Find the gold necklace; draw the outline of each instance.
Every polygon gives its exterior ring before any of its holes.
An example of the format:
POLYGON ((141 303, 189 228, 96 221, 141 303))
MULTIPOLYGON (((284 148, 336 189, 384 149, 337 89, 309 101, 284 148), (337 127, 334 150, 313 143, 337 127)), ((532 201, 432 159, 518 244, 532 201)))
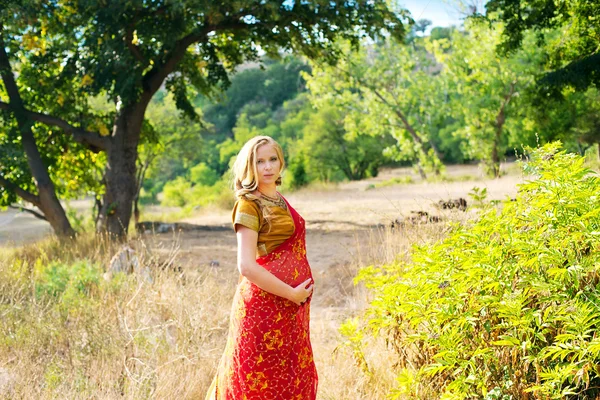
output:
POLYGON ((274 205, 282 208, 287 209, 287 205, 286 205, 285 201, 281 195, 277 194, 277 198, 274 198, 267 195, 259 191, 259 194, 260 192, 262 198, 263 198, 274 205))

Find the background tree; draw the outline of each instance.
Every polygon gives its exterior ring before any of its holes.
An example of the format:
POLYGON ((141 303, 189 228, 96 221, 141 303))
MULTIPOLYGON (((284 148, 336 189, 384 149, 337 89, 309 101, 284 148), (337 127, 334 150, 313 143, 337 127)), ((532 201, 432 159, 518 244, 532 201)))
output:
MULTIPOLYGON (((19 59, 16 86, 24 87, 21 77, 30 76, 46 82, 47 90, 38 93, 38 85, 27 85, 36 95, 23 105, 22 114, 39 123, 61 127, 62 131, 93 150, 106 152, 105 186, 100 223, 109 233, 121 237, 126 234, 137 189, 137 165, 138 151, 145 114, 151 99, 163 84, 173 94, 178 108, 193 120, 198 118, 188 98, 198 93, 209 95, 228 83, 228 75, 245 60, 257 60, 259 48, 267 54, 276 56, 280 50, 295 51, 310 57, 323 57, 331 62, 340 55, 330 48, 335 38, 347 39, 356 46, 363 36, 377 37, 383 29, 398 38, 405 34, 406 13, 394 13, 384 1, 329 2, 325 3, 257 1, 199 3, 195 1, 141 3, 134 1, 106 4, 88 1, 70 2, 66 4, 49 3, 41 7, 36 1, 14 2, 5 0, 0 20, 8 57, 14 65, 19 59), (86 129, 79 119, 67 116, 65 112, 77 110, 83 119, 93 114, 86 99, 105 94, 114 104, 114 115, 109 134, 86 129), (42 103, 62 96, 65 113, 50 114, 42 103), (69 79, 79 83, 80 90, 65 90, 61 83, 69 79)), ((19 105, 12 100, 0 102, 0 108, 14 112, 19 105)), ((16 185, 2 185, 7 190, 15 191, 16 185)))
POLYGON ((413 28, 415 32, 420 32, 421 36, 424 36, 426 31, 428 27, 432 25, 432 21, 427 19, 420 19, 415 22, 414 28, 413 28))
POLYGON ((256 103, 263 104, 260 108, 263 112, 276 110, 286 101, 293 98, 304 89, 304 82, 300 75, 300 71, 307 71, 310 67, 298 58, 292 57, 287 57, 280 61, 264 60, 262 69, 256 66, 241 71, 232 77, 231 84, 225 92, 213 100, 204 97, 195 104, 202 108, 205 120, 213 125, 212 133, 218 138, 222 140, 233 137, 233 129, 242 110, 247 104, 256 103))
MULTIPOLYGON (((26 104, 34 101, 42 104, 45 109, 77 119, 81 125, 108 132, 101 118, 94 115, 82 116, 77 112, 77 106, 65 111, 63 107, 65 100, 64 96, 50 97, 52 90, 46 76, 35 77, 21 69, 19 76, 21 84, 26 90, 22 90, 17 83, 14 71, 9 59, 3 30, 0 25, 0 75, 2 79, 0 83, 0 141, 1 145, 0 158, 0 207, 17 207, 49 222, 57 235, 61 237, 73 237, 75 233, 59 200, 75 198, 85 195, 101 195, 103 190, 101 183, 101 169, 105 159, 102 155, 96 153, 98 148, 90 144, 93 152, 86 151, 80 143, 87 134, 85 130, 66 125, 61 119, 38 113, 32 113, 25 108, 26 104), (34 119, 44 120, 47 125, 34 125, 34 119), (37 86, 39 90, 35 92, 30 90, 30 86, 37 86), (26 202, 36 207, 39 211, 27 207, 26 202), (65 136, 63 132, 71 133, 73 137, 65 136)), ((52 83, 66 92, 78 90, 80 84, 69 76, 52 83)), ((31 43, 25 41, 22 46, 31 47, 31 43)), ((90 138, 90 143, 96 143, 95 138, 90 138)), ((48 70, 58 66, 50 64, 48 70)), ((7 9, 0 9, 1 16, 7 9)), ((98 145, 103 140, 98 138, 98 145)))
POLYGON ((442 167, 441 154, 434 136, 436 114, 443 111, 444 93, 433 81, 440 70, 432 56, 425 51, 422 45, 406 46, 399 42, 388 41, 364 46, 354 53, 346 49, 347 56, 342 59, 334 66, 313 62, 313 73, 307 77, 308 85, 317 103, 332 102, 354 114, 353 118, 362 131, 370 132, 375 135, 389 133, 397 140, 398 147, 391 152, 396 160, 417 160, 416 164, 422 177, 426 178, 428 170, 438 173, 442 167))
POLYGON ((454 135, 465 137, 471 157, 482 160, 489 175, 498 177, 500 172, 499 168, 501 159, 508 148, 520 147, 524 144, 529 144, 534 133, 521 123, 528 116, 528 99, 524 97, 527 90, 535 84, 535 73, 540 67, 542 53, 536 48, 533 38, 530 37, 527 48, 505 58, 498 57, 495 52, 501 38, 501 29, 489 29, 485 24, 472 20, 466 23, 465 32, 454 31, 450 41, 442 40, 435 42, 433 47, 438 60, 444 65, 442 74, 448 79, 452 114, 461 119, 462 125, 456 128, 454 135))
POLYGON ((549 70, 539 82, 542 93, 560 97, 562 88, 571 87, 583 92, 590 86, 600 86, 600 52, 598 47, 600 27, 600 3, 596 1, 567 0, 558 2, 553 0, 491 0, 486 3, 487 17, 493 21, 502 21, 504 25, 503 41, 498 48, 505 53, 513 51, 521 46, 528 30, 535 32, 539 41, 544 43, 549 56, 547 64, 549 70))

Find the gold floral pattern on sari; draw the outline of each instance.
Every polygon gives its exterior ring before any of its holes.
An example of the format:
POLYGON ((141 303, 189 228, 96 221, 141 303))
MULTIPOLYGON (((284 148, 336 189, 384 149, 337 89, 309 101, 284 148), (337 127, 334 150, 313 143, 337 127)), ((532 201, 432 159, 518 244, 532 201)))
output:
POLYGON ((293 246, 293 252, 295 253, 296 257, 298 260, 302 260, 306 255, 306 251, 305 247, 304 240, 300 239, 299 238, 293 246))

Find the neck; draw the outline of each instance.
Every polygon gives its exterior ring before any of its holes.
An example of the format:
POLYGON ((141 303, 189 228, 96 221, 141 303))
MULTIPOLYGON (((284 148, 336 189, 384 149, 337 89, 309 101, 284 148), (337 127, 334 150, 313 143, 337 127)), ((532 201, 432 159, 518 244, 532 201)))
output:
POLYGON ((260 185, 259 183, 258 187, 258 191, 267 196, 272 197, 276 197, 277 195, 276 186, 275 184, 269 185, 260 185))

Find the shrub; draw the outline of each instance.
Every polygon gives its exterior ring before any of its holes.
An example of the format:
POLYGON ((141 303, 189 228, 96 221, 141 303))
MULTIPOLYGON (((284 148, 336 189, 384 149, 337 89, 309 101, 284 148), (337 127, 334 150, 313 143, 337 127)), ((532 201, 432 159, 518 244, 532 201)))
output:
POLYGON ((196 185, 211 186, 215 184, 219 179, 217 172, 209 167, 206 163, 202 162, 190 169, 191 182, 196 185))
POLYGON ((186 200, 188 204, 197 207, 204 207, 212 204, 223 209, 231 209, 235 203, 235 198, 231 188, 229 188, 225 180, 220 180, 212 186, 204 186, 198 185, 194 186, 190 194, 186 200))
POLYGON ((453 225, 445 239, 437 243, 413 247, 409 259, 380 267, 370 266, 360 271, 356 281, 364 281, 375 296, 364 319, 366 332, 372 335, 383 332, 399 356, 398 388, 389 395, 393 398, 483 398, 487 399, 556 398, 593 399, 600 394, 600 242, 600 180, 596 174, 585 168, 583 157, 560 151, 560 144, 550 144, 532 152, 530 160, 523 165, 524 171, 536 178, 521 185, 515 201, 504 201, 501 211, 490 205, 482 210, 476 220, 464 225, 453 225))
POLYGON ((220 208, 227 209, 231 209, 235 202, 235 197, 227 181, 228 177, 225 175, 211 185, 197 184, 193 185, 182 177, 177 177, 175 180, 167 182, 164 188, 162 205, 184 207, 189 211, 196 207, 205 207, 209 205, 214 205, 220 208))
POLYGON ((163 206, 177 206, 182 207, 186 205, 186 197, 191 190, 191 183, 182 177, 178 177, 171 181, 167 182, 164 186, 163 190, 163 194, 164 198, 161 202, 163 206))

